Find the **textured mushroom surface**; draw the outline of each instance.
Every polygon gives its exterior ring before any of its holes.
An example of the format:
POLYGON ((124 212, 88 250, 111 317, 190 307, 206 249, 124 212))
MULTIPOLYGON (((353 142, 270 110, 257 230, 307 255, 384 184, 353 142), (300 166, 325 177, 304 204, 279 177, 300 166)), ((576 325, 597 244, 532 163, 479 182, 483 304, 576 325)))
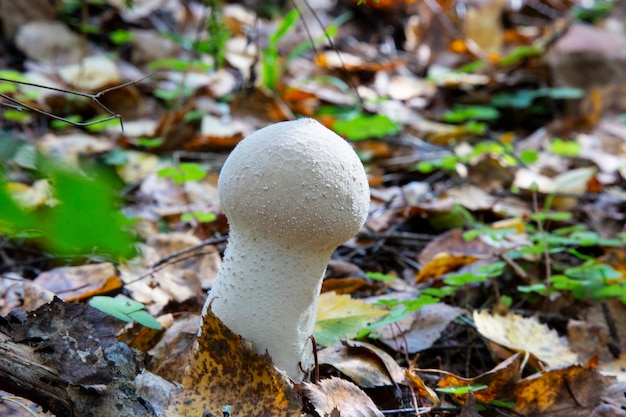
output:
POLYGON ((325 269, 334 250, 360 230, 366 218, 369 205, 369 187, 364 169, 357 155, 345 140, 313 119, 300 119, 295 121, 277 123, 256 131, 241 142, 228 157, 220 174, 218 186, 221 201, 230 225, 230 235, 222 266, 205 305, 231 329, 253 343, 254 348, 260 353, 269 352, 276 366, 298 383, 307 376, 300 369, 310 370, 313 365, 313 349, 310 337, 313 333, 318 298, 325 269))

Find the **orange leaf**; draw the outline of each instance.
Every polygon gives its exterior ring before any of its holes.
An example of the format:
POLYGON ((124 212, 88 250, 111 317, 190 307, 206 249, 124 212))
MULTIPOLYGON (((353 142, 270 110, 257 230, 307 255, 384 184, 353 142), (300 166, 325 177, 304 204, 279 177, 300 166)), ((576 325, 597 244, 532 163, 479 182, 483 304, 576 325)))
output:
MULTIPOLYGON (((487 403, 497 398, 504 398, 509 394, 513 384, 519 380, 521 373, 521 367, 522 359, 521 355, 517 354, 499 364, 491 370, 474 378, 463 378, 450 374, 446 375, 439 381, 438 386, 443 387, 465 386, 476 385, 488 385, 485 389, 473 392, 475 399, 487 403)), ((452 395, 453 399, 459 403, 463 403, 467 400, 468 394, 461 395, 452 395)))
POLYGON ((599 401, 602 391, 602 378, 595 369, 599 358, 594 357, 584 366, 577 365, 533 375, 517 383, 514 394, 516 411, 525 415, 536 415, 548 409, 558 403, 564 402, 566 398, 573 396, 576 404, 593 403, 590 399, 597 395, 599 401))
POLYGON ((436 256, 427 264, 422 268, 415 278, 416 283, 419 283, 427 281, 440 277, 446 273, 453 271, 455 271, 464 266, 472 263, 479 259, 475 256, 461 255, 448 252, 441 253, 436 256))

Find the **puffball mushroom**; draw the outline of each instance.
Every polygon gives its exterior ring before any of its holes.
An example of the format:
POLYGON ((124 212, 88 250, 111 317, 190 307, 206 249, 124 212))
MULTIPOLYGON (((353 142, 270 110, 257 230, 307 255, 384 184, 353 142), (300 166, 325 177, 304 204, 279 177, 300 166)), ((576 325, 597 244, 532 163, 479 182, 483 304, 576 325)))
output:
POLYGON ((204 315, 209 307, 225 325, 251 343, 258 353, 269 353, 275 366, 284 372, 296 383, 302 382, 313 367, 313 336, 318 299, 325 270, 334 250, 357 233, 363 225, 369 208, 369 188, 363 165, 349 144, 342 138, 313 119, 304 118, 270 125, 253 133, 240 142, 228 157, 221 171, 218 182, 219 197, 230 226, 230 236, 221 267, 204 306, 204 315))

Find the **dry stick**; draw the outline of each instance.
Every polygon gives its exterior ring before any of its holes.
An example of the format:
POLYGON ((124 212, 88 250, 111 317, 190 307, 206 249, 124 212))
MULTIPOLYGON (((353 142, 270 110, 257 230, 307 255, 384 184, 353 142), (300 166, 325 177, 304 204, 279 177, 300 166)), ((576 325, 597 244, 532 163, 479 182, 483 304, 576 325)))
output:
MULTIPOLYGON (((328 33, 323 23, 315 11, 315 9, 309 4, 308 0, 291 0, 292 5, 299 10, 301 16, 303 16, 302 11, 297 3, 300 2, 304 3, 309 11, 323 30, 324 35, 330 46, 336 53, 343 71, 346 75, 346 82, 353 91, 358 101, 359 108, 363 108, 364 101, 359 92, 358 89, 348 71, 340 52, 336 47, 334 42, 328 33)), ((304 18, 302 19, 302 23, 311 43, 312 48, 315 54, 318 54, 313 38, 304 18)))
POLYGON ((191 246, 172 253, 163 258, 151 266, 152 268, 156 268, 182 255, 187 254, 208 245, 211 245, 226 242, 229 236, 225 235, 223 236, 207 239, 203 241, 196 245, 191 246))
POLYGON ((225 235, 219 237, 207 239, 196 245, 190 246, 181 250, 172 253, 162 258, 157 262, 151 265, 150 264, 151 271, 132 280, 124 283, 127 285, 140 281, 152 275, 170 265, 184 261, 192 257, 209 254, 213 252, 206 252, 196 253, 180 258, 182 255, 186 255, 199 249, 205 246, 226 242, 229 236, 225 235))
POLYGON ((23 81, 18 81, 0 77, 0 81, 2 81, 55 91, 78 96, 88 98, 95 102, 108 113, 112 116, 101 120, 86 122, 76 122, 53 114, 26 104, 19 101, 2 93, 0 96, 14 104, 0 103, 0 105, 8 106, 22 112, 24 107, 36 113, 42 114, 51 118, 62 121, 75 126, 88 126, 108 121, 114 119, 119 119, 122 131, 124 131, 123 121, 120 115, 115 113, 105 106, 98 98, 111 91, 117 90, 142 81, 155 73, 153 72, 139 79, 131 81, 112 87, 100 91, 92 94, 36 84, 23 81))

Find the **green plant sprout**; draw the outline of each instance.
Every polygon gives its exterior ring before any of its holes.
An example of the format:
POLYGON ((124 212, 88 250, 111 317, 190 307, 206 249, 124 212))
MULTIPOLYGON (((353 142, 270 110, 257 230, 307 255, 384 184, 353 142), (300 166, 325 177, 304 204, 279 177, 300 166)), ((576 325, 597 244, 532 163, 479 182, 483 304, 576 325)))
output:
POLYGON ((357 141, 368 139, 379 138, 396 134, 400 132, 400 126, 394 122, 387 116, 382 114, 369 115, 359 112, 351 118, 343 120, 339 119, 333 123, 333 130, 350 140, 357 141))
POLYGON ((430 173, 437 169, 452 172, 457 170, 457 164, 467 164, 479 157, 491 155, 499 157, 504 164, 511 167, 530 164, 534 162, 538 159, 538 151, 526 149, 517 150, 511 145, 492 140, 484 140, 473 146, 471 152, 462 155, 450 154, 431 160, 424 160, 417 163, 411 169, 424 173, 430 173))
POLYGON ((489 387, 485 385, 474 384, 472 385, 445 387, 435 388, 436 391, 448 394, 457 395, 462 395, 467 394, 470 392, 480 391, 489 387))
MULTIPOLYGON (((164 178, 170 178, 175 184, 183 184, 192 181, 199 181, 205 178, 207 174, 205 169, 200 164, 192 163, 181 163, 176 166, 167 167, 160 169, 157 173, 158 176, 164 178)), ((197 211, 182 214, 180 218, 181 221, 194 221, 200 223, 209 223, 215 221, 217 217, 215 213, 208 213, 197 211)))
POLYGON ((162 326, 158 321, 145 310, 145 306, 141 303, 128 298, 117 298, 105 296, 94 296, 89 300, 88 304, 93 307, 103 312, 113 316, 125 322, 131 322, 135 321, 143 326, 157 330, 161 330, 162 326))
POLYGON ((175 184, 182 184, 191 181, 196 181, 204 179, 207 174, 204 168, 200 164, 194 163, 181 163, 177 166, 171 166, 160 169, 157 173, 158 176, 162 178, 170 178, 175 184))
POLYGON ((338 17, 325 29, 325 33, 321 36, 313 40, 309 39, 298 44, 287 56, 281 63, 279 53, 278 42, 293 30, 299 18, 299 10, 293 9, 284 17, 276 31, 269 36, 268 41, 268 46, 262 50, 261 71, 261 78, 262 84, 268 91, 275 91, 281 78, 289 64, 295 59, 329 39, 335 36, 340 26, 351 17, 351 14, 347 13, 338 17))

